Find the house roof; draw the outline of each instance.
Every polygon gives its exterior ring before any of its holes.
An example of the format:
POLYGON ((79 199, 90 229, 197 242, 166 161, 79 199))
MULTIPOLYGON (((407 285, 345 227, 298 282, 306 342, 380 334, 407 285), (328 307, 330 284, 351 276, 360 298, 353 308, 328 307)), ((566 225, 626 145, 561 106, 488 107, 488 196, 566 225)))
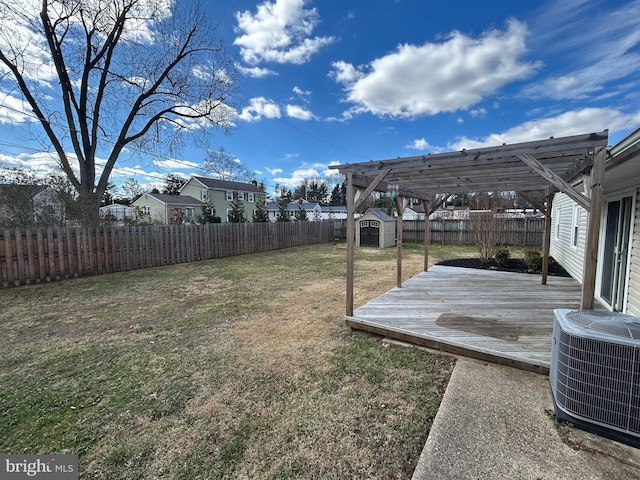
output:
POLYGON ((222 190, 243 191, 257 193, 263 193, 258 186, 252 183, 247 183, 227 181, 198 176, 191 177, 207 188, 211 189, 222 190))
MULTIPOLYGON (((301 202, 296 201, 287 203, 287 210, 298 210, 302 206, 304 210, 310 211, 314 209, 320 205, 316 202, 309 202, 305 201, 301 202)), ((267 210, 279 210, 278 202, 270 202, 266 204, 267 210)))
POLYGON ((146 193, 135 202, 137 202, 143 198, 147 195, 159 201, 168 205, 200 206, 206 205, 205 203, 198 200, 190 196, 175 195, 156 193, 146 193))
POLYGON ((324 205, 326 206, 321 206, 322 211, 325 212, 346 212, 347 210, 347 206, 345 205, 327 205, 329 206, 324 205))
POLYGON ((443 153, 329 166, 343 174, 351 174, 356 188, 366 188, 373 184, 376 191, 386 191, 389 185, 399 185, 399 195, 426 200, 435 194, 450 194, 480 191, 500 191, 509 190, 522 191, 545 190, 552 183, 548 178, 559 178, 568 183, 578 178, 592 167, 596 153, 607 147, 608 131, 515 144, 443 153))

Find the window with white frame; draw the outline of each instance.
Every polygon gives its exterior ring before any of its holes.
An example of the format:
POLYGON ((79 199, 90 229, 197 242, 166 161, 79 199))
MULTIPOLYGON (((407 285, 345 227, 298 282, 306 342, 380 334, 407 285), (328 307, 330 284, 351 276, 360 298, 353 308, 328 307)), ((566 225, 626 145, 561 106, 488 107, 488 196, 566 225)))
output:
POLYGON ((226 191, 226 200, 229 201, 233 201, 233 192, 231 191, 226 191))
POLYGON ((255 197, 254 193, 249 193, 248 192, 247 197, 248 202, 253 203, 255 201, 255 197))
POLYGON ((239 200, 243 200, 245 199, 245 195, 244 192, 239 192, 237 193, 238 197, 239 200))
POLYGON ((201 192, 201 200, 205 201, 208 197, 208 190, 204 189, 202 189, 201 192))
POLYGON ((580 223, 581 209, 579 205, 574 205, 573 208, 572 222, 571 233, 571 246, 574 250, 577 249, 578 245, 579 229, 580 223))
POLYGON ((142 207, 142 214, 146 216, 149 216, 150 214, 150 206, 146 206, 146 205, 142 207))

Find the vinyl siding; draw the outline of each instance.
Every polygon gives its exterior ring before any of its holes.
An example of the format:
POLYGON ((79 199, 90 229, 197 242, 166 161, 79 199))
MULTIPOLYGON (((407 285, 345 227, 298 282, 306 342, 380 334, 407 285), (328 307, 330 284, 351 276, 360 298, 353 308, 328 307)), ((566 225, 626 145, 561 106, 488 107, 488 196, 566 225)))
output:
POLYGON ((556 239, 556 230, 552 231, 550 249, 550 255, 574 278, 582 283, 583 265, 587 224, 587 213, 584 209, 580 209, 578 240, 577 249, 571 245, 572 235, 572 223, 574 207, 575 203, 565 194, 559 193, 555 195, 552 211, 552 225, 554 229, 559 226, 558 235, 556 239))
POLYGON ((628 296, 626 313, 631 315, 640 316, 640 189, 636 197, 636 203, 632 242, 628 288, 628 296))
MULTIPOLYGON (((208 198, 213 204, 217 216, 221 217, 223 223, 228 221, 226 212, 231 208, 231 202, 226 199, 226 190, 208 189, 208 198)), ((236 192, 243 192, 245 197, 243 203, 245 210, 245 216, 248 221, 252 221, 254 211, 259 198, 264 198, 264 193, 254 193, 254 201, 250 202, 246 199, 249 192, 241 190, 229 190, 236 192)), ((202 201, 201 195, 201 191, 206 188, 194 179, 192 179, 181 189, 181 195, 187 195, 202 201)))

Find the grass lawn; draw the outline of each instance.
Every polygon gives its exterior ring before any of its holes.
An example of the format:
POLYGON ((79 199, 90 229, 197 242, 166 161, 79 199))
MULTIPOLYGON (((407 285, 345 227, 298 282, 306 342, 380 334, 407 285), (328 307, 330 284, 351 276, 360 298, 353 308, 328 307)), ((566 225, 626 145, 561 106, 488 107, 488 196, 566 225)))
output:
MULTIPOLYGON (((375 479, 410 478, 445 389, 454 361, 416 349, 385 344, 378 338, 348 331, 344 325, 345 244, 333 243, 244 256, 0 290, 0 451, 13 454, 78 453, 81 479, 222 478, 279 479, 296 478, 375 479)), ((355 305, 362 304, 395 286, 395 249, 357 249, 355 305)), ((407 245, 403 255, 403 274, 407 279, 422 270, 422 248, 418 245, 407 245)), ((432 261, 474 255, 473 248, 432 246, 432 261)))

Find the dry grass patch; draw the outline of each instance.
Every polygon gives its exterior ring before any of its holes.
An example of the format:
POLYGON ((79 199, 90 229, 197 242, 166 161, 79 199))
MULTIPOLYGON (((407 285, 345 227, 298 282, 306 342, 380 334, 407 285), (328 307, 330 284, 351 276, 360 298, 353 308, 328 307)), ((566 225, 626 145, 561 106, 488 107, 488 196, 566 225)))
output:
MULTIPOLYGON (((0 342, 0 449, 13 453, 71 452, 80 455, 80 477, 89 479, 214 478, 284 479, 289 478, 410 478, 449 377, 453 361, 415 349, 383 345, 378 338, 348 332, 344 326, 344 244, 328 244, 279 251, 0 291, 2 335, 0 342)), ((356 302, 360 304, 391 288, 395 282, 395 250, 357 250, 356 302)), ((405 248, 404 272, 407 279, 422 269, 422 253, 419 247, 405 248)))

